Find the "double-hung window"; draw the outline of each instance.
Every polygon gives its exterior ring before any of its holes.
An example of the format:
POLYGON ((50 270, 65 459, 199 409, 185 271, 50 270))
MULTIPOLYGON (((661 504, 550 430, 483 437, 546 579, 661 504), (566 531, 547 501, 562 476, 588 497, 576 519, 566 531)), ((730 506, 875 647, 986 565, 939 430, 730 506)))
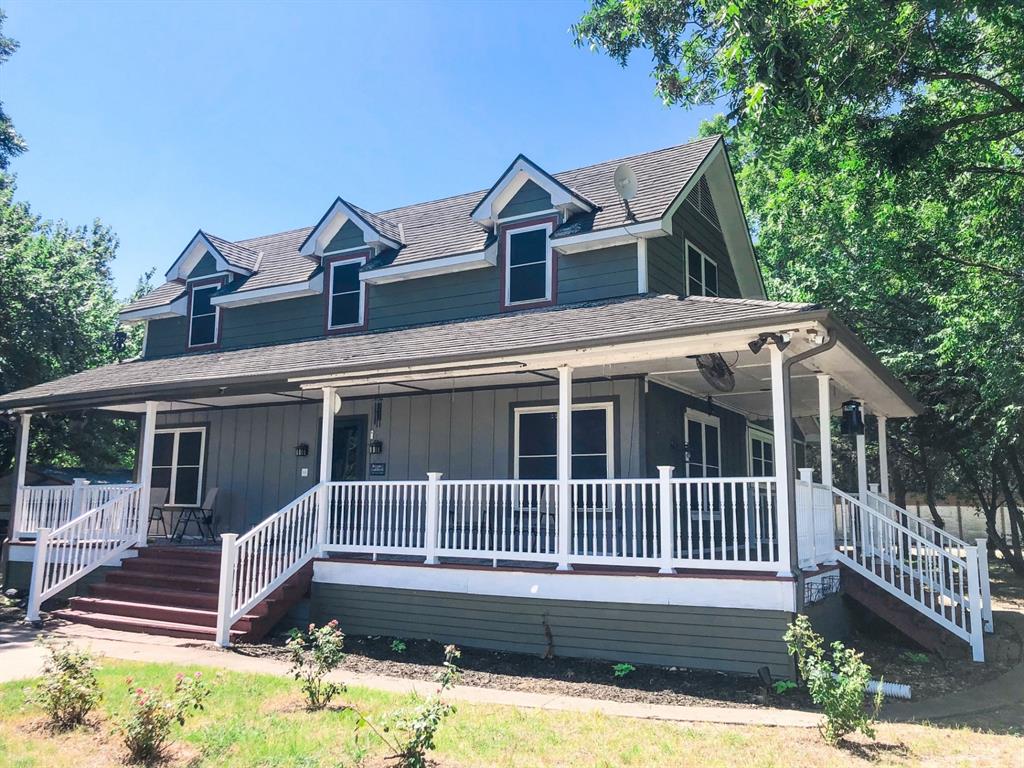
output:
MULTIPOLYGON (((575 404, 572 409, 571 430, 571 476, 575 479, 609 478, 614 476, 612 403, 575 404)), ((514 474, 517 479, 557 479, 557 406, 540 406, 515 408, 515 441, 514 474)))
POLYGON ((190 427, 177 429, 159 429, 155 432, 153 466, 151 482, 153 488, 164 488, 168 489, 167 504, 171 506, 196 506, 200 504, 203 479, 206 431, 205 427, 190 427))
POLYGON ((751 476, 756 477, 770 477, 775 475, 774 444, 773 437, 766 433, 751 430, 749 442, 750 454, 751 476))
POLYGON ((509 226, 503 230, 504 270, 504 289, 503 304, 507 307, 544 303, 552 301, 554 288, 554 272, 553 255, 549 240, 552 229, 552 221, 547 220, 515 227, 509 226))
POLYGON ((327 258, 327 274, 329 283, 328 302, 328 330, 334 330, 363 327, 365 323, 365 288, 360 279, 360 270, 368 257, 364 255, 352 257, 327 258))
POLYGON ((189 309, 189 348, 215 345, 218 340, 220 313, 220 309, 211 303, 212 296, 221 288, 222 280, 214 282, 206 282, 190 286, 189 309))
POLYGON ((687 241, 685 245, 688 279, 688 295, 694 295, 719 296, 718 275, 717 263, 687 241))

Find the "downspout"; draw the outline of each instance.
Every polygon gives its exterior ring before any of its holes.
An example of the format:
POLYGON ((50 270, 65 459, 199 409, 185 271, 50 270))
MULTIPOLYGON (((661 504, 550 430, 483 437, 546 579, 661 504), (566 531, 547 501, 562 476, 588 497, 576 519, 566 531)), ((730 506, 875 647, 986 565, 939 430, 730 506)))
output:
MULTIPOLYGON (((795 601, 796 613, 801 613, 804 607, 804 584, 805 578, 799 566, 796 500, 795 485, 795 455, 794 442, 791 434, 785 448, 787 452, 787 466, 791 469, 788 481, 790 488, 787 513, 789 528, 791 532, 789 543, 789 568, 797 576, 795 601)), ((791 433, 792 427, 792 410, 790 394, 791 385, 790 372, 792 366, 833 348, 838 343, 838 334, 826 327, 829 334, 828 339, 818 346, 783 360, 783 386, 784 420, 791 433)))

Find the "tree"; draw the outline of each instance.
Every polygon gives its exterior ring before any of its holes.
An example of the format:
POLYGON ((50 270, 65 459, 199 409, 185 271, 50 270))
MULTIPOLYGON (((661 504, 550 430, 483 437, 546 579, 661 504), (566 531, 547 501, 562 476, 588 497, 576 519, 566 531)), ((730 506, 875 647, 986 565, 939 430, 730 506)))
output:
MULTIPOLYGON (((6 171, 12 158, 25 151, 26 146, 21 136, 16 132, 10 119, 6 114, 0 101, 0 172, 6 171)), ((12 39, 3 35, 3 23, 7 15, 0 8, 0 68, 18 48, 18 43, 12 39)))
POLYGON ((1024 572, 1019 530, 1024 530, 1017 500, 1023 492, 1024 394, 1019 375, 1024 366, 1024 175, 1024 8, 1020 4, 924 2, 765 0, 598 0, 575 28, 576 41, 605 51, 624 65, 636 49, 651 51, 658 94, 670 105, 724 104, 729 112, 704 130, 725 133, 772 296, 825 303, 851 324, 929 409, 925 415, 896 427, 893 441, 896 485, 923 491, 930 501, 949 490, 974 494, 989 518, 991 539, 1013 566, 1024 572), (995 504, 1008 503, 1014 524, 1005 538, 993 529, 995 504))

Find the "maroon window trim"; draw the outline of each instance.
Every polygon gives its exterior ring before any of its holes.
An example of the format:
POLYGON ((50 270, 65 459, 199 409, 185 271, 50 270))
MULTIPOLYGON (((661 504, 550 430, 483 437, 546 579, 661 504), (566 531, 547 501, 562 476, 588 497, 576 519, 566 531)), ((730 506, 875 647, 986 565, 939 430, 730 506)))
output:
POLYGON ((223 320, 222 307, 213 304, 215 311, 215 322, 216 332, 214 341, 210 343, 192 345, 191 340, 193 293, 196 288, 208 287, 214 285, 221 287, 227 283, 227 276, 219 276, 213 278, 196 280, 188 283, 188 296, 186 316, 187 320, 186 337, 186 350, 215 350, 221 347, 223 328, 223 320))
POLYGON ((361 260, 364 265, 373 255, 372 249, 364 249, 325 257, 323 261, 324 269, 324 329, 326 335, 335 335, 363 331, 368 328, 369 301, 369 293, 365 284, 361 283, 362 299, 362 314, 361 323, 357 325, 348 325, 336 328, 330 327, 330 310, 333 284, 333 266, 339 263, 361 260))
POLYGON ((521 302, 509 305, 506 300, 506 276, 508 272, 506 264, 507 255, 506 250, 507 233, 543 224, 550 224, 552 233, 558 227, 559 219, 558 215, 549 215, 541 217, 516 221, 498 225, 498 264, 500 272, 500 310, 504 312, 551 306, 557 303, 558 283, 558 272, 557 257, 549 237, 548 250, 548 258, 550 262, 551 278, 551 295, 550 299, 531 302, 521 302))

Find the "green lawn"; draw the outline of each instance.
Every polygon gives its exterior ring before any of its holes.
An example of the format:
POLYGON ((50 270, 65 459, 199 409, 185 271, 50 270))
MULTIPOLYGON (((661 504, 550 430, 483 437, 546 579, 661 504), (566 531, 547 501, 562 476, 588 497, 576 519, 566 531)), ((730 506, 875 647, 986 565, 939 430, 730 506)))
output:
MULTIPOLYGON (((441 727, 435 757, 440 767, 524 766, 562 767, 605 766, 826 766, 838 763, 871 765, 1020 766, 1024 740, 1018 737, 917 726, 882 726, 877 747, 859 739, 854 747, 836 751, 823 745, 815 730, 717 726, 695 726, 587 715, 461 704, 456 714, 441 727)), ((289 679, 224 672, 205 710, 175 733, 169 766, 298 767, 382 765, 383 746, 365 735, 360 745, 354 737, 355 714, 349 711, 304 712, 296 684, 289 679)), ((198 671, 163 665, 108 661, 100 673, 104 699, 92 725, 54 736, 41 727, 41 712, 25 703, 24 682, 0 685, 0 766, 23 768, 96 768, 122 765, 122 752, 112 723, 125 704, 125 680, 130 674, 138 685, 170 687, 176 671, 198 671)), ((342 698, 367 712, 378 715, 409 702, 410 698, 364 689, 351 689, 342 698)))

